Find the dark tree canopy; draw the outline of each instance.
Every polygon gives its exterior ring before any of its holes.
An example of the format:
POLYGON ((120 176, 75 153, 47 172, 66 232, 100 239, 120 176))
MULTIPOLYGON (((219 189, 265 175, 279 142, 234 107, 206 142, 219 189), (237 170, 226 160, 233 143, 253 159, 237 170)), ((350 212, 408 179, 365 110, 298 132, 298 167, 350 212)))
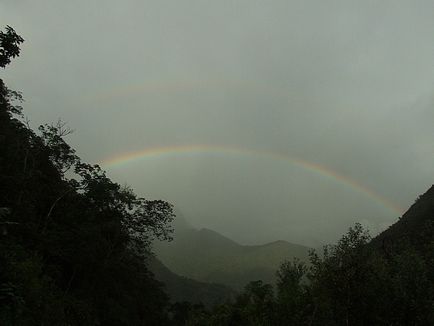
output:
POLYGON ((13 28, 7 25, 5 32, 0 31, 0 67, 4 67, 10 63, 12 58, 18 57, 20 53, 20 49, 19 45, 24 42, 23 38, 17 34, 13 28))

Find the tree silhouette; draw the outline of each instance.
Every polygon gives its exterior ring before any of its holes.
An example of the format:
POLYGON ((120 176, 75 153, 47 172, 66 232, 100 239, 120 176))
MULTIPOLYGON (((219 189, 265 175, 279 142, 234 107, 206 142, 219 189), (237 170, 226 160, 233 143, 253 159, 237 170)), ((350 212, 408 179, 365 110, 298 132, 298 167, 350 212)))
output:
MULTIPOLYGON (((23 122, 14 116, 21 111, 11 102, 19 97, 19 93, 11 91, 0 81, 0 325, 166 325, 168 321, 167 311, 169 303, 160 283, 156 281, 148 270, 146 258, 151 254, 150 244, 153 238, 168 239, 171 230, 168 224, 173 219, 173 209, 169 203, 137 197, 132 190, 113 182, 98 165, 89 164, 82 161, 64 138, 71 132, 63 122, 41 126, 38 133, 33 131, 23 122)), ((0 32, 0 51, 1 67, 5 66, 20 53, 18 45, 24 41, 8 26, 5 32, 0 32)))
POLYGON ((19 45, 24 42, 23 38, 17 34, 13 28, 9 26, 6 26, 6 32, 0 31, 0 67, 4 68, 4 67, 10 63, 12 58, 18 57, 20 53, 20 49, 19 45))

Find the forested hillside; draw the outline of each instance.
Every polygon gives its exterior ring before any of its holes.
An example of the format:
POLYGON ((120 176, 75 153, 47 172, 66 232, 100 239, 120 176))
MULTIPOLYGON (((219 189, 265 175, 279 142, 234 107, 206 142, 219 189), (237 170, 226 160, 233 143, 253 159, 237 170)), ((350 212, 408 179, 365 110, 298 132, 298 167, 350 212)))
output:
MULTIPOLYGON (((165 201, 140 199, 128 188, 112 182, 98 166, 84 163, 64 140, 70 131, 64 123, 41 126, 37 132, 30 129, 24 122, 19 93, 11 90, 0 79, 0 325, 152 325, 167 324, 168 299, 160 283, 155 280, 145 264, 145 259, 149 254, 149 244, 155 238, 166 239, 171 233, 166 224, 173 219, 172 206, 165 201)), ((13 58, 19 55, 19 46, 24 40, 9 27, 0 36, 0 67, 4 68, 13 58)))
POLYGON ((250 282, 233 303, 222 305, 210 312, 193 310, 190 319, 198 325, 383 325, 434 325, 434 230, 432 226, 434 221, 434 190, 432 186, 395 224, 372 240, 368 231, 358 224, 353 227, 334 245, 324 246, 322 256, 313 251, 310 255, 310 266, 296 260, 283 263, 278 270, 276 291, 269 285, 259 281, 250 282))
POLYGON ((180 302, 188 302, 192 304, 202 304, 207 308, 212 308, 216 305, 221 304, 234 298, 236 293, 233 289, 223 285, 214 283, 209 283, 201 282, 175 274, 157 259, 154 258, 149 261, 149 268, 154 274, 156 279, 164 283, 164 288, 173 303, 180 302))
POLYGON ((423 253, 430 253, 434 249, 433 245, 434 233, 434 185, 427 192, 420 196, 405 214, 394 224, 375 238, 373 239, 372 244, 386 255, 407 250, 410 247, 423 253))

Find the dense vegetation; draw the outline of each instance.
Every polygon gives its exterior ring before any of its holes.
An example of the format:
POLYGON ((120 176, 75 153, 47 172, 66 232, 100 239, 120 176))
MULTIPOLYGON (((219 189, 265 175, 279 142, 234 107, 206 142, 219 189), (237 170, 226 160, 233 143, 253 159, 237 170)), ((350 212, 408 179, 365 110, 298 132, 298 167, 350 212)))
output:
MULTIPOLYGON (((38 135, 20 120, 21 107, 13 104, 21 99, 20 93, 9 90, 0 79, 0 311, 0 325, 152 325, 167 324, 168 299, 164 293, 161 284, 156 281, 146 267, 145 260, 149 253, 151 241, 155 238, 167 239, 170 235, 170 230, 167 226, 173 217, 171 204, 161 201, 151 201, 139 198, 129 189, 112 182, 98 166, 82 162, 71 147, 63 139, 71 131, 63 124, 40 126, 38 135)), ((19 44, 24 41, 9 27, 0 36, 0 66, 4 68, 12 58, 19 55, 19 44)))
MULTIPOLYGON (((321 256, 312 251, 309 266, 297 260, 283 263, 277 273, 278 282, 274 292, 272 286, 259 281, 251 282, 233 302, 218 306, 211 311, 192 309, 186 314, 187 325, 378 325, 434 325, 434 254, 433 227, 426 226, 424 233, 418 235, 416 243, 424 243, 423 250, 412 244, 411 230, 402 238, 395 238, 397 246, 392 249, 376 245, 378 240, 371 242, 368 232, 357 224, 333 246, 326 246, 321 256)), ((429 198, 432 208, 434 201, 434 189, 429 198)), ((432 209, 428 218, 432 219, 434 211, 432 209)))
MULTIPOLYGON (((309 265, 297 260, 284 262, 277 271, 276 288, 261 281, 252 281, 232 300, 207 309, 204 305, 185 302, 171 304, 160 283, 155 280, 147 265, 150 259, 152 240, 170 238, 169 222, 173 219, 172 206, 164 201, 140 199, 129 189, 112 182, 98 166, 83 163, 63 138, 71 132, 63 123, 41 126, 38 133, 30 129, 22 117, 21 94, 10 90, 0 79, 0 325, 314 325, 434 325, 434 187, 421 197, 395 225, 372 241, 367 231, 357 224, 333 246, 326 246, 321 254, 311 252, 309 265)), ((19 46, 24 40, 10 27, 0 34, 0 67, 4 68, 20 51, 19 46)), ((187 289, 189 282, 185 282, 182 289, 187 289)))

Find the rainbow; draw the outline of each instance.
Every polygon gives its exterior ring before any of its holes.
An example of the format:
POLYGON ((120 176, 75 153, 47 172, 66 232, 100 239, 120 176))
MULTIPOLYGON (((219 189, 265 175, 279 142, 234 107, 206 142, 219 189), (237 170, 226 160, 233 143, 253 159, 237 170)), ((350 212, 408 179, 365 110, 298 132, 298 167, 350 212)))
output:
POLYGON ((253 93, 266 94, 273 97, 277 97, 288 98, 289 95, 288 90, 275 87, 270 88, 267 84, 259 83, 256 81, 228 79, 207 79, 189 80, 182 79, 176 80, 145 81, 140 83, 132 84, 125 86, 118 86, 106 89, 86 97, 83 100, 107 101, 112 99, 129 97, 138 95, 142 97, 144 93, 149 94, 168 94, 212 90, 225 90, 230 89, 253 93))
POLYGON ((187 146, 176 146, 149 148, 136 151, 122 153, 108 158, 101 161, 99 164, 105 168, 111 168, 118 167, 127 163, 141 159, 145 159, 166 157, 184 155, 196 155, 200 154, 204 155, 209 154, 214 155, 218 154, 225 155, 238 155, 260 157, 287 162, 308 171, 333 180, 339 183, 367 196, 373 200, 394 213, 402 215, 404 210, 393 202, 351 178, 341 174, 323 165, 297 158, 274 152, 222 146, 204 145, 191 145, 187 146))

